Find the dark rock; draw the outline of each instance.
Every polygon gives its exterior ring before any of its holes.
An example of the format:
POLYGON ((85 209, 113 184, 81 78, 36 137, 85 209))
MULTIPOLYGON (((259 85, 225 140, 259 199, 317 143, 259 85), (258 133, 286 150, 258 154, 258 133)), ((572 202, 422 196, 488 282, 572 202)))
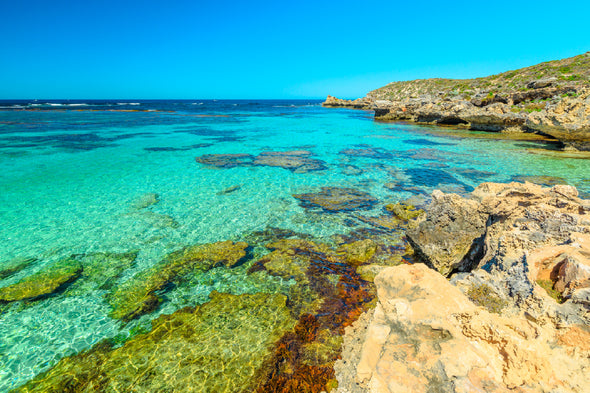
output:
POLYGON ((219 168, 232 168, 240 166, 251 166, 254 158, 252 155, 246 154, 206 154, 196 158, 196 161, 202 164, 219 168))
POLYGON ((331 213, 335 212, 350 211, 362 209, 370 209, 379 201, 369 194, 352 188, 328 187, 322 187, 321 191, 316 193, 295 194, 293 197, 299 200, 302 206, 309 209, 320 208, 327 212, 331 213))

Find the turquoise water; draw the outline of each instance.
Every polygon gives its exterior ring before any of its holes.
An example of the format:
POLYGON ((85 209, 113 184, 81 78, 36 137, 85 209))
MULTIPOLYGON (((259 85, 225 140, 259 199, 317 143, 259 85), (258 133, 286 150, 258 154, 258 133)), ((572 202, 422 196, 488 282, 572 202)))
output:
MULTIPOLYGON (((138 252, 136 261, 118 279, 120 283, 161 260, 168 253, 188 245, 246 238, 253 232, 272 227, 288 229, 328 241, 334 235, 351 231, 350 212, 324 213, 305 209, 292 195, 317 191, 324 186, 350 187, 370 193, 380 202, 361 214, 377 216, 386 204, 418 196, 424 201, 433 189, 465 193, 483 181, 503 182, 538 175, 546 183, 561 181, 577 186, 582 193, 590 193, 590 159, 556 151, 547 142, 464 137, 450 130, 412 125, 374 122, 371 112, 322 108, 317 101, 219 101, 155 102, 98 102, 56 104, 1 104, 0 115, 0 270, 16 258, 37 258, 28 267, 0 280, 0 287, 9 286, 55 262, 75 254, 138 252), (308 150, 314 159, 322 161, 324 169, 301 173, 280 167, 250 165, 221 168, 199 164, 194 158, 207 154, 230 154, 245 153, 256 156, 264 151, 308 150), (142 198, 151 193, 157 194, 157 203, 140 207, 142 198)), ((160 315, 205 301, 211 290, 235 293, 279 290, 290 283, 277 278, 261 285, 238 271, 211 270, 191 285, 177 287, 158 310, 128 324, 110 318, 104 289, 95 288, 77 293, 59 293, 37 302, 0 304, 0 392, 17 387, 66 356, 85 350, 103 339, 126 333, 160 315)))

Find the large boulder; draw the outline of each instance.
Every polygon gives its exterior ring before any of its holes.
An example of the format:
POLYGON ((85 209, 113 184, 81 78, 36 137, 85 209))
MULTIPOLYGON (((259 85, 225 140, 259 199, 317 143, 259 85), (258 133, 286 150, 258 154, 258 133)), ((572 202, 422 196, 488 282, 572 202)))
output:
POLYGON ((432 196, 433 200, 428 208, 428 212, 418 226, 406 232, 408 240, 419 256, 429 265, 445 275, 455 271, 469 271, 472 267, 477 255, 481 253, 482 249, 481 239, 485 231, 487 217, 482 211, 480 204, 476 201, 463 198, 455 194, 444 194, 439 191, 435 191, 432 196))

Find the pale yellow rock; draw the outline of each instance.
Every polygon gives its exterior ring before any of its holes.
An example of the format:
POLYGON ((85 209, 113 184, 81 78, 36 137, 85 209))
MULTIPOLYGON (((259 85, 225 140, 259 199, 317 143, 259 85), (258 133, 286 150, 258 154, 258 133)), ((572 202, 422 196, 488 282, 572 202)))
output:
POLYGON ((458 393, 485 392, 567 392, 586 393, 590 384, 590 360, 587 341, 590 336, 587 328, 573 327, 558 330, 552 324, 538 325, 521 316, 508 318, 492 314, 470 302, 465 295, 437 272, 421 264, 397 266, 385 269, 375 279, 378 296, 378 304, 368 317, 360 318, 367 325, 365 330, 359 326, 346 331, 358 337, 345 339, 343 358, 336 366, 340 393, 403 393, 442 392, 458 393), (355 342, 362 343, 355 353, 348 348, 355 342), (354 385, 346 373, 355 373, 354 385))

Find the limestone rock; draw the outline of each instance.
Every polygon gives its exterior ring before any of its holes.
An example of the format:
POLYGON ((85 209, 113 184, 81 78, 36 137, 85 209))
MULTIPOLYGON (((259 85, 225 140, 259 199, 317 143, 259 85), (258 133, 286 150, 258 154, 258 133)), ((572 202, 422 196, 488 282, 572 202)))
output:
POLYGON ((415 229, 409 229, 406 234, 410 243, 416 252, 423 258, 425 262, 445 275, 449 274, 454 271, 467 271, 471 269, 477 254, 481 252, 481 244, 476 241, 484 234, 486 226, 486 217, 481 210, 481 206, 477 201, 464 199, 455 194, 443 194, 439 191, 435 191, 432 196, 434 200, 428 208, 428 213, 415 229))
POLYGON ((568 149, 590 150, 590 89, 588 83, 590 76, 590 52, 571 58, 553 61, 482 78, 460 80, 435 78, 409 81, 394 82, 368 93, 365 97, 350 101, 328 96, 323 106, 374 110, 376 119, 446 125, 472 130, 499 132, 528 132, 559 139, 568 149))
POLYGON ((336 366, 340 393, 372 392, 384 393, 437 391, 442 392, 547 392, 554 391, 583 393, 590 384, 588 350, 585 339, 587 332, 584 328, 574 327, 558 330, 549 325, 538 325, 522 317, 507 318, 490 313, 470 302, 468 298, 436 272, 421 264, 397 266, 385 269, 375 279, 378 295, 378 304, 374 310, 366 314, 354 328, 348 330, 344 341, 343 358, 336 366))

